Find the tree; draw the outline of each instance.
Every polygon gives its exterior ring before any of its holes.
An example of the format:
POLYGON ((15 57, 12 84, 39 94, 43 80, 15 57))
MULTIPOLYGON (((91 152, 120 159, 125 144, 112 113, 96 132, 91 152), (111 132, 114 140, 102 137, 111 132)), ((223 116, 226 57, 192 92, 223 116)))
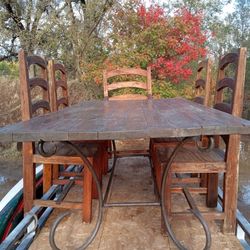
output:
POLYGON ((164 8, 157 5, 152 5, 147 9, 141 4, 134 9, 135 1, 131 1, 123 8, 113 14, 112 32, 109 37, 110 43, 110 54, 109 61, 116 65, 139 66, 144 68, 149 65, 152 67, 155 77, 167 79, 173 82, 177 83, 188 78, 193 73, 189 64, 196 60, 205 55, 206 51, 204 47, 206 39, 205 33, 201 31, 202 17, 201 13, 192 14, 189 10, 182 8, 175 12, 174 15, 168 15, 164 8))
POLYGON ((208 53, 213 55, 216 57, 221 54, 223 49, 227 50, 228 40, 230 39, 227 35, 230 28, 225 24, 224 20, 226 17, 224 12, 223 14, 223 8, 233 0, 179 0, 177 1, 169 1, 165 6, 170 9, 170 12, 173 12, 180 8, 186 8, 190 13, 194 14, 198 13, 202 13, 203 15, 201 26, 203 31, 206 32, 207 37, 206 44, 208 49, 208 53))
POLYGON ((91 55, 92 59, 95 55, 96 47, 100 45, 100 27, 105 14, 113 4, 113 0, 61 0, 15 0, 11 1, 5 0, 0 3, 0 38, 1 42, 0 51, 1 54, 0 59, 1 60, 17 56, 17 52, 21 46, 29 54, 42 52, 41 54, 51 57, 55 57, 62 60, 67 63, 68 68, 76 71, 76 75, 80 77, 82 73, 81 62, 88 61, 91 55))
POLYGON ((233 13, 229 15, 228 19, 228 23, 232 28, 231 27, 232 35, 232 39, 237 47, 248 47, 250 50, 250 1, 246 0, 236 0, 235 9, 233 13))
POLYGON ((1 45, 1 49, 2 55, 1 60, 2 60, 11 56, 16 56, 18 47, 24 48, 28 53, 32 53, 39 44, 40 43, 39 38, 44 30, 41 27, 41 23, 46 19, 49 14, 50 10, 52 6, 51 1, 11 1, 5 0, 0 3, 0 17, 1 45))

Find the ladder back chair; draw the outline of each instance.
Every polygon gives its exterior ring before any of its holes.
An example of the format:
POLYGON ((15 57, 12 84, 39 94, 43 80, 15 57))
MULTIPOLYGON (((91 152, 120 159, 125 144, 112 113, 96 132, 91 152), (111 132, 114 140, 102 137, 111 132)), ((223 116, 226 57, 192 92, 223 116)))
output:
MULTIPOLYGON (((67 78, 67 73, 64 65, 60 63, 55 63, 54 60, 49 60, 48 65, 49 76, 50 82, 50 93, 51 107, 52 111, 57 111, 62 108, 69 107, 68 89, 67 78)), ((108 162, 107 143, 106 141, 83 141, 77 143, 82 147, 91 147, 91 148, 95 147, 97 150, 95 157, 93 159, 93 166, 100 182, 102 182, 102 173, 107 167, 108 162)), ((59 171, 59 165, 53 165, 53 173, 50 172, 48 173, 50 182, 48 185, 50 186, 53 182, 52 180, 56 180, 62 175, 70 175, 64 171, 59 171)), ((93 181, 92 186, 92 198, 98 198, 98 194, 96 186, 93 181)))
MULTIPOLYGON (((47 191, 51 184, 51 180, 50 180, 52 164, 75 164, 84 165, 80 157, 68 153, 64 154, 64 148, 58 143, 57 148, 59 149, 56 155, 49 157, 44 157, 37 153, 37 147, 36 143, 30 142, 23 142, 22 152, 23 156, 23 168, 24 190, 24 211, 27 212, 31 209, 33 205, 67 208, 74 208, 81 209, 83 221, 90 222, 92 209, 92 199, 91 195, 92 189, 92 176, 87 167, 83 169, 83 180, 77 180, 74 182, 83 186, 84 193, 82 198, 82 202, 76 203, 72 203, 62 202, 58 205, 56 202, 49 200, 48 201, 36 199, 35 188, 35 172, 36 164, 43 164, 44 170, 44 175, 43 179, 44 191, 47 191)), ((35 115, 42 115, 45 113, 51 112, 50 93, 48 78, 47 62, 42 58, 38 56, 27 56, 22 48, 19 52, 19 67, 20 87, 22 120, 24 121, 32 119, 35 115), (38 89, 40 89, 40 95, 37 94, 38 89), (34 72, 32 73, 32 66, 34 72)), ((86 149, 85 155, 88 156, 89 161, 93 163, 93 157, 96 153, 96 149, 93 148, 89 150, 86 149)), ((65 184, 69 182, 69 180, 58 180, 58 184, 65 184)))
POLYGON ((195 96, 193 100, 195 102, 202 104, 206 106, 210 106, 209 105, 211 94, 211 59, 208 59, 201 61, 198 63, 197 74, 195 84, 195 96))
MULTIPOLYGON (((183 184, 191 193, 202 194, 207 194, 206 198, 208 207, 214 207, 217 205, 218 187, 218 175, 220 172, 223 176, 223 192, 222 213, 215 209, 206 211, 203 215, 210 219, 223 220, 223 231, 226 232, 234 233, 236 225, 235 216, 237 207, 236 200, 237 195, 239 150, 240 135, 221 135, 226 146, 224 151, 221 146, 217 141, 214 148, 207 151, 202 151, 195 147, 186 145, 178 152, 171 165, 170 173, 167 178, 166 191, 166 209, 169 215, 178 215, 171 211, 171 194, 184 192, 183 184), (187 183, 181 183, 180 175, 189 173, 208 174, 208 183, 207 188, 196 186, 187 186, 187 183), (174 174, 177 175, 178 178, 174 178, 174 174)), ((214 108, 231 114, 240 117, 242 112, 246 61, 246 48, 240 48, 237 53, 228 53, 219 60, 218 76, 216 87, 215 100, 214 108), (233 77, 228 77, 225 72, 229 65, 234 65, 234 73, 233 77), (230 100, 225 100, 225 89, 231 89, 231 96, 230 100)), ((173 148, 169 146, 163 150, 159 150, 157 155, 156 162, 160 168, 160 172, 165 167, 173 148)))
POLYGON ((104 92, 104 98, 110 100, 138 100, 150 98, 152 97, 152 87, 151 72, 151 68, 149 67, 145 70, 138 68, 121 68, 113 70, 107 71, 109 70, 104 70, 103 74, 104 92), (146 96, 141 94, 125 94, 114 96, 109 97, 109 92, 114 90, 121 89, 123 88, 133 88, 142 89, 146 91, 146 96), (123 75, 132 76, 140 76, 146 78, 146 82, 138 81, 139 80, 125 81, 119 81, 108 84, 108 80, 113 77, 121 76, 125 76, 123 75))
POLYGON ((69 105, 68 93, 67 78, 66 70, 64 65, 59 63, 55 63, 54 60, 50 60, 48 64, 50 83, 50 96, 52 111, 56 111, 60 109, 60 107, 68 107, 69 105), (61 96, 59 92, 61 88, 61 96))
MULTIPOLYGON (((210 106, 209 105, 211 94, 211 70, 212 66, 211 59, 208 58, 199 62, 198 64, 195 83, 194 86, 195 92, 195 96, 193 99, 193 101, 206 106, 210 106)), ((152 138, 150 141, 150 153, 157 186, 158 191, 160 191, 161 181, 161 171, 160 166, 156 164, 156 159, 159 149, 162 148, 177 145, 179 138, 152 138)), ((206 185, 206 177, 207 176, 203 175, 202 179, 197 178, 187 179, 187 181, 192 181, 190 180, 201 182, 202 186, 206 185)), ((207 138, 202 138, 204 144, 206 139, 207 138)), ((189 143, 194 145, 194 141, 189 143)), ((193 177, 197 177, 196 173, 193 177)))
MULTIPOLYGON (((120 68, 112 70, 103 70, 103 76, 104 98, 106 100, 112 101, 133 100, 143 100, 152 98, 152 86, 151 71, 151 67, 147 67, 147 70, 139 68, 120 68), (121 89, 139 89, 145 91, 145 95, 143 94, 123 93, 118 95, 110 96, 110 92, 121 89), (127 76, 129 80, 120 80, 127 76), (140 77, 139 80, 135 77, 140 77), (114 81, 110 83, 108 82, 114 80, 114 81), (146 80, 141 80, 143 78, 146 80)), ((110 149, 112 142, 114 157, 115 158, 134 156, 149 156, 148 150, 135 149, 131 150, 121 150, 117 151, 116 148, 115 141, 109 142, 110 149)), ((114 165, 116 160, 114 159, 114 165)))

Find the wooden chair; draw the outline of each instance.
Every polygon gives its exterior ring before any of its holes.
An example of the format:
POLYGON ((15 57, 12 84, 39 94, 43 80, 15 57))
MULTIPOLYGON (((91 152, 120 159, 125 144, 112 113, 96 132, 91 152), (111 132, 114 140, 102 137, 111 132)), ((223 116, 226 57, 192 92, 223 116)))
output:
MULTIPOLYGON (((221 137, 225 143, 225 150, 220 148, 221 144, 218 143, 218 136, 215 137, 216 141, 215 148, 207 152, 203 152, 192 146, 186 145, 179 151, 174 160, 171 167, 171 171, 172 175, 168 175, 166 189, 167 211, 169 215, 177 215, 171 211, 171 193, 183 192, 183 186, 179 185, 181 181, 172 177, 176 175, 189 173, 208 174, 208 184, 207 188, 201 187, 193 187, 188 186, 189 191, 195 193, 207 193, 207 205, 214 206, 218 204, 209 204, 210 200, 214 201, 214 195, 217 202, 218 173, 223 173, 223 198, 222 211, 220 214, 215 208, 214 212, 208 211, 203 215, 210 219, 224 220, 223 228, 225 232, 234 233, 236 225, 235 216, 237 206, 236 202, 237 192, 238 168, 240 135, 222 135, 221 137), (173 186, 174 183, 178 186, 173 186)), ((243 104, 244 83, 246 62, 246 48, 240 48, 237 53, 230 53, 222 57, 219 62, 218 77, 216 87, 214 108, 231 114, 235 116, 241 116, 243 104), (226 70, 229 69, 230 65, 234 65, 234 76, 230 77, 226 76, 226 70), (231 89, 231 96, 230 100, 225 100, 225 89, 231 89)), ((172 146, 158 151, 156 162, 157 168, 161 175, 166 161, 173 150, 172 146)), ((226 94, 228 98, 228 92, 226 94)), ((186 183, 181 183, 185 185, 186 183)))
MULTIPOLYGON (((24 190, 24 211, 27 212, 31 209, 33 205, 78 209, 82 209, 82 217, 84 222, 90 222, 91 218, 92 196, 91 198, 92 186, 92 175, 86 166, 83 170, 83 180, 79 180, 75 181, 83 187, 84 193, 82 198, 82 202, 78 203, 61 202, 59 205, 55 202, 50 200, 47 201, 36 199, 35 188, 35 172, 36 164, 43 164, 44 168, 44 188, 45 192, 51 185, 51 174, 52 164, 77 164, 84 165, 80 157, 67 153, 60 143, 57 146, 59 150, 56 155, 49 157, 44 157, 37 153, 36 143, 30 142, 24 142, 22 147, 23 155, 23 168, 24 190)), ((49 89, 47 63, 44 59, 38 56, 27 56, 22 48, 19 52, 19 70, 21 99, 21 104, 22 120, 24 121, 28 120, 37 115, 42 115, 45 113, 51 112, 50 93, 49 89), (37 94, 38 90, 40 90, 40 94, 37 94)), ((97 152, 96 148, 92 148, 89 154, 86 149, 85 154, 92 163, 96 157, 97 152)), ((68 180, 58 180, 58 184, 65 184, 68 180)), ((83 150, 86 148, 84 144, 83 150)))
MULTIPOLYGON (((64 65, 59 63, 55 63, 53 59, 48 62, 48 70, 50 82, 50 97, 51 109, 53 112, 58 110, 69 106, 67 75, 66 70, 64 65)), ((80 143, 83 147, 83 145, 97 148, 97 153, 93 160, 93 166, 97 174, 99 181, 102 182, 102 175, 107 168, 108 162, 108 142, 102 140, 96 141, 92 141, 88 140, 80 143)), ((48 173, 49 178, 48 179, 49 181, 47 189, 62 175, 69 175, 62 171, 59 172, 59 166, 54 164, 53 167, 53 173, 49 172, 48 173)), ((92 198, 98 198, 98 194, 96 186, 93 181, 92 186, 92 198)))
MULTIPOLYGON (((147 71, 139 68, 120 68, 112 70, 104 70, 103 73, 104 98, 106 100, 112 101, 114 100, 118 101, 127 100, 143 100, 147 99, 152 98, 152 88, 151 71, 151 67, 147 67, 147 71), (146 92, 144 93, 137 94, 131 93, 124 93, 117 95, 110 96, 110 92, 119 90, 122 89, 139 89, 146 92), (145 81, 140 80, 136 79, 130 80, 121 80, 124 76, 131 78, 140 77, 145 79, 145 81), (110 83, 108 82, 113 80, 111 79, 116 80, 110 83)), ((115 154, 117 158, 123 157, 136 156, 149 156, 148 150, 140 150, 136 149, 132 150, 116 150, 115 141, 112 141, 113 147, 113 151, 117 151, 115 154)), ((109 145, 111 148, 111 141, 109 145)))
POLYGON ((50 99, 52 112, 57 111, 61 108, 68 107, 69 105, 68 93, 67 78, 66 70, 63 64, 57 63, 54 62, 54 60, 50 60, 48 64, 48 68, 50 81, 50 99), (61 96, 59 92, 61 88, 61 96))
MULTIPOLYGON (((211 59, 206 59, 198 63, 196 79, 194 87, 195 89, 195 96, 193 101, 206 106, 209 106, 210 102, 211 92, 211 67, 212 69, 211 59)), ((161 182, 161 170, 157 169, 158 165, 155 166, 156 159, 157 155, 157 151, 161 148, 177 145, 177 144, 180 139, 176 138, 152 138, 150 141, 150 153, 152 161, 153 168, 156 180, 158 190, 160 190, 161 182)), ((202 179, 196 178, 198 175, 194 174, 192 179, 187 179, 187 181, 201 182, 201 186, 206 186, 207 180, 204 174, 202 179)), ((194 141, 189 143, 195 146, 194 141)), ((205 143, 205 137, 202 142, 205 143)))
POLYGON ((107 71, 109 70, 104 70, 103 74, 104 94, 104 98, 107 100, 140 100, 150 98, 152 97, 152 89, 151 72, 151 68, 149 67, 145 70, 138 68, 121 68, 113 70, 107 71), (117 89, 121 89, 124 88, 134 88, 141 89, 146 91, 146 96, 141 94, 124 94, 112 96, 109 96, 110 91, 117 90, 117 89), (143 82, 139 80, 125 81, 119 81, 113 82, 110 84, 108 84, 108 80, 111 78, 125 76, 123 75, 132 76, 140 76, 146 78, 146 82, 143 82))

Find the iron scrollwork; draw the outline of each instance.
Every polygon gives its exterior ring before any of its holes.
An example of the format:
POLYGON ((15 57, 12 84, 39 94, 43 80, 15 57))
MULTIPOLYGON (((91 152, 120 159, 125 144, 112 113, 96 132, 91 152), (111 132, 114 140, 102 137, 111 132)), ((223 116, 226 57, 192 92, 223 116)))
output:
MULTIPOLYGON (((98 207, 98 214, 95 226, 88 237, 86 239, 82 244, 81 246, 77 248, 79 250, 86 249, 92 242, 96 236, 99 230, 102 221, 103 213, 103 201, 101 187, 96 173, 92 165, 85 155, 82 152, 80 147, 68 141, 64 141, 66 142, 60 142, 75 152, 82 160, 85 168, 86 166, 91 173, 94 181, 97 187, 99 204, 98 207)), ((55 236, 56 230, 61 221, 67 216, 68 216, 72 213, 68 211, 68 212, 60 214, 56 219, 53 224, 50 233, 49 238, 50 244, 53 250, 54 249, 58 250, 60 249, 56 244, 55 240, 55 236)), ((50 157, 54 155, 56 153, 57 149, 56 144, 52 144, 54 145, 52 149, 50 148, 48 152, 44 146, 46 142, 45 142, 41 140, 38 144, 38 150, 41 155, 45 157, 50 157)))

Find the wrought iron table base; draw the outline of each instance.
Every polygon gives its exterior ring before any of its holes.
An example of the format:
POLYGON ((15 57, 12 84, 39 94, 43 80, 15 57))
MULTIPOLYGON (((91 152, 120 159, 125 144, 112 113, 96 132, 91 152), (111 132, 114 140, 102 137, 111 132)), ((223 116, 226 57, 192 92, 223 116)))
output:
MULTIPOLYGON (((177 247, 182 250, 187 249, 180 242, 176 237, 171 227, 166 210, 166 199, 165 201, 166 183, 167 177, 170 173, 172 163, 178 152, 186 142, 190 140, 190 138, 185 138, 179 142, 171 155, 165 168, 163 173, 162 180, 161 192, 160 197, 160 202, 154 202, 156 201, 148 202, 115 202, 109 203, 108 201, 117 160, 116 154, 114 149, 114 155, 113 164, 104 198, 103 197, 100 183, 99 183, 97 175, 92 165, 86 157, 78 146, 70 142, 62 142, 76 153, 83 161, 84 165, 88 168, 92 175, 95 183, 97 187, 99 204, 98 207, 98 214, 95 226, 89 236, 80 247, 76 248, 79 250, 82 249, 86 249, 92 242, 96 236, 99 230, 100 226, 102 222, 103 212, 104 208, 113 207, 143 206, 161 206, 162 213, 164 222, 167 232, 177 247)), ((204 249, 209 249, 211 246, 211 234, 209 230, 208 226, 206 222, 199 211, 187 188, 183 188, 183 191, 188 202, 190 206, 190 211, 199 221, 201 223, 206 235, 206 243, 204 249)), ((52 249, 59 249, 56 244, 54 238, 56 230, 61 221, 67 216, 70 215, 70 212, 66 212, 59 215, 53 224, 51 229, 49 238, 52 249)), ((44 156, 50 156, 54 154, 56 150, 47 154, 43 149, 43 143, 42 140, 39 144, 40 152, 44 156)), ((154 180, 155 185, 155 177, 154 180)))

